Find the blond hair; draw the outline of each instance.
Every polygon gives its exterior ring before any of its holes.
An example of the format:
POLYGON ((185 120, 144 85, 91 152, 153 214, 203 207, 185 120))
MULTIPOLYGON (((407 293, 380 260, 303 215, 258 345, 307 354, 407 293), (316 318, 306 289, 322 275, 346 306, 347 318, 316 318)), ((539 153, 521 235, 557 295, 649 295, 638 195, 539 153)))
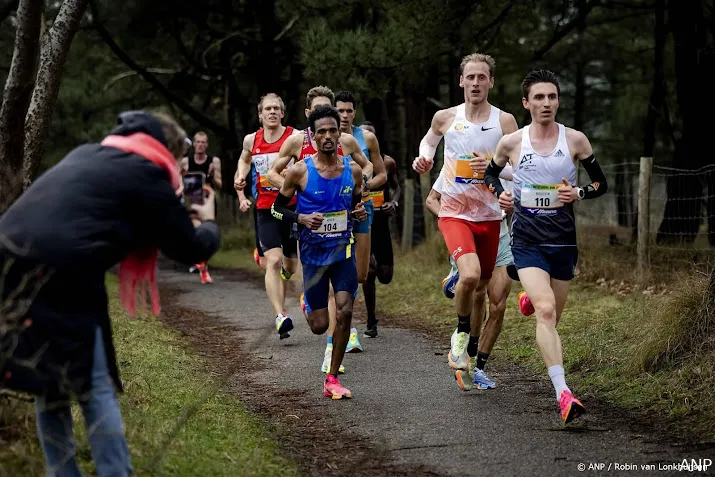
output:
POLYGON ((275 93, 269 93, 261 97, 257 107, 259 114, 262 110, 262 107, 265 99, 274 99, 278 101, 282 112, 285 112, 285 105, 281 97, 275 93))
POLYGON ((482 62, 488 65, 490 77, 493 77, 496 66, 495 59, 491 56, 486 54, 478 53, 473 53, 463 57, 460 66, 460 74, 463 74, 465 66, 469 63, 475 63, 482 62))
POLYGON ((158 120, 161 125, 163 134, 167 144, 167 148, 176 159, 180 159, 184 156, 186 148, 186 140, 187 136, 185 131, 171 115, 161 111, 154 111, 149 113, 158 120))
POLYGON ((327 97, 330 101, 331 105, 334 105, 335 101, 335 96, 332 90, 325 86, 320 85, 312 88, 309 90, 306 96, 306 108, 311 110, 312 103, 315 98, 320 97, 327 97))

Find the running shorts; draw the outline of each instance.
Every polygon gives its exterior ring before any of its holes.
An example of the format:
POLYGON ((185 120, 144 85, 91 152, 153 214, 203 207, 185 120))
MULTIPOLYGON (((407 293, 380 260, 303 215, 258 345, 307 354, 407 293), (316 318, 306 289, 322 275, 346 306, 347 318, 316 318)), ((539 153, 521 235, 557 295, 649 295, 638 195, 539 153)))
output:
POLYGON ((335 262, 329 265, 318 265, 302 264, 303 274, 304 300, 307 312, 328 308, 329 286, 331 282, 335 293, 341 292, 349 292, 354 298, 357 294, 358 288, 357 270, 354 255, 352 257, 335 262))
POLYGON ((474 222, 452 217, 439 217, 438 224, 450 254, 456 262, 460 256, 470 253, 476 253, 479 259, 481 274, 480 279, 485 280, 491 278, 495 266, 499 244, 500 227, 501 221, 474 222))
POLYGON ((375 259, 378 265, 394 266, 394 261, 392 239, 389 226, 389 217, 386 213, 377 212, 374 214, 371 231, 371 252, 375 259))
POLYGON ((543 246, 527 244, 519 244, 512 247, 512 251, 515 265, 517 270, 532 267, 539 268, 547 272, 551 278, 564 281, 568 281, 573 279, 574 273, 578 258, 578 250, 576 246, 543 246))
POLYGON ((280 221, 271 215, 270 209, 259 209, 257 213, 258 236, 260 248, 264 252, 276 248, 282 248, 283 256, 290 258, 297 258, 297 242, 292 233, 292 224, 288 222, 280 221))

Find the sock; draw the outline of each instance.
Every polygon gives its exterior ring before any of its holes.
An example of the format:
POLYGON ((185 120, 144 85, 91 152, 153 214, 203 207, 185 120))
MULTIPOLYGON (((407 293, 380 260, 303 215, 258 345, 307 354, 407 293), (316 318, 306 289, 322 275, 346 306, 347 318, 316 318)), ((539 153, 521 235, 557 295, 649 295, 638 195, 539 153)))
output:
POLYGON ((471 358, 475 357, 478 353, 478 345, 479 337, 470 336, 467 348, 467 352, 469 357, 471 358))
POLYGON ((470 314, 468 314, 464 316, 458 314, 458 333, 463 333, 461 332, 469 333, 470 331, 470 314))
POLYGON ((489 355, 489 353, 479 352, 477 354, 477 361, 476 368, 480 370, 484 370, 484 368, 488 359, 489 355))
POLYGON ((333 342, 333 338, 332 336, 328 336, 327 339, 327 346, 332 346, 333 342))
POLYGON ((552 381, 552 383, 555 389, 557 402, 560 398, 561 394, 564 390, 571 392, 570 391, 566 384, 565 379, 565 372, 562 365, 555 365, 548 368, 548 373, 552 381))

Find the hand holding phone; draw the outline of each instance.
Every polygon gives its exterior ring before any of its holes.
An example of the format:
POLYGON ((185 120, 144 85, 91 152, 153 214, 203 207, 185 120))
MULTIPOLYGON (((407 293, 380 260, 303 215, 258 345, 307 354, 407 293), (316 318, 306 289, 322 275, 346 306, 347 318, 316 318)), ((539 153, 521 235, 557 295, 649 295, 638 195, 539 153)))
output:
POLYGON ((206 181, 206 177, 204 173, 200 172, 187 172, 183 178, 183 184, 184 188, 183 193, 185 205, 189 208, 193 205, 203 205, 204 201, 204 188, 206 181))

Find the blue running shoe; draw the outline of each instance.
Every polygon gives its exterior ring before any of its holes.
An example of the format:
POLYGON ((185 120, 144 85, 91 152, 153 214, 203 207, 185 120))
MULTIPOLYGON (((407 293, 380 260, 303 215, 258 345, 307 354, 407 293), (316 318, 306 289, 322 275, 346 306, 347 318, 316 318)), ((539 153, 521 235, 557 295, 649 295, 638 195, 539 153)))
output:
POLYGON ((450 263, 452 267, 447 277, 444 278, 442 282, 442 287, 444 295, 449 299, 453 299, 455 294, 456 285, 459 279, 459 272, 456 263, 450 255, 450 263))
POLYGON ((496 383, 488 377, 484 371, 479 369, 474 369, 474 387, 481 390, 492 389, 496 387, 496 383))

